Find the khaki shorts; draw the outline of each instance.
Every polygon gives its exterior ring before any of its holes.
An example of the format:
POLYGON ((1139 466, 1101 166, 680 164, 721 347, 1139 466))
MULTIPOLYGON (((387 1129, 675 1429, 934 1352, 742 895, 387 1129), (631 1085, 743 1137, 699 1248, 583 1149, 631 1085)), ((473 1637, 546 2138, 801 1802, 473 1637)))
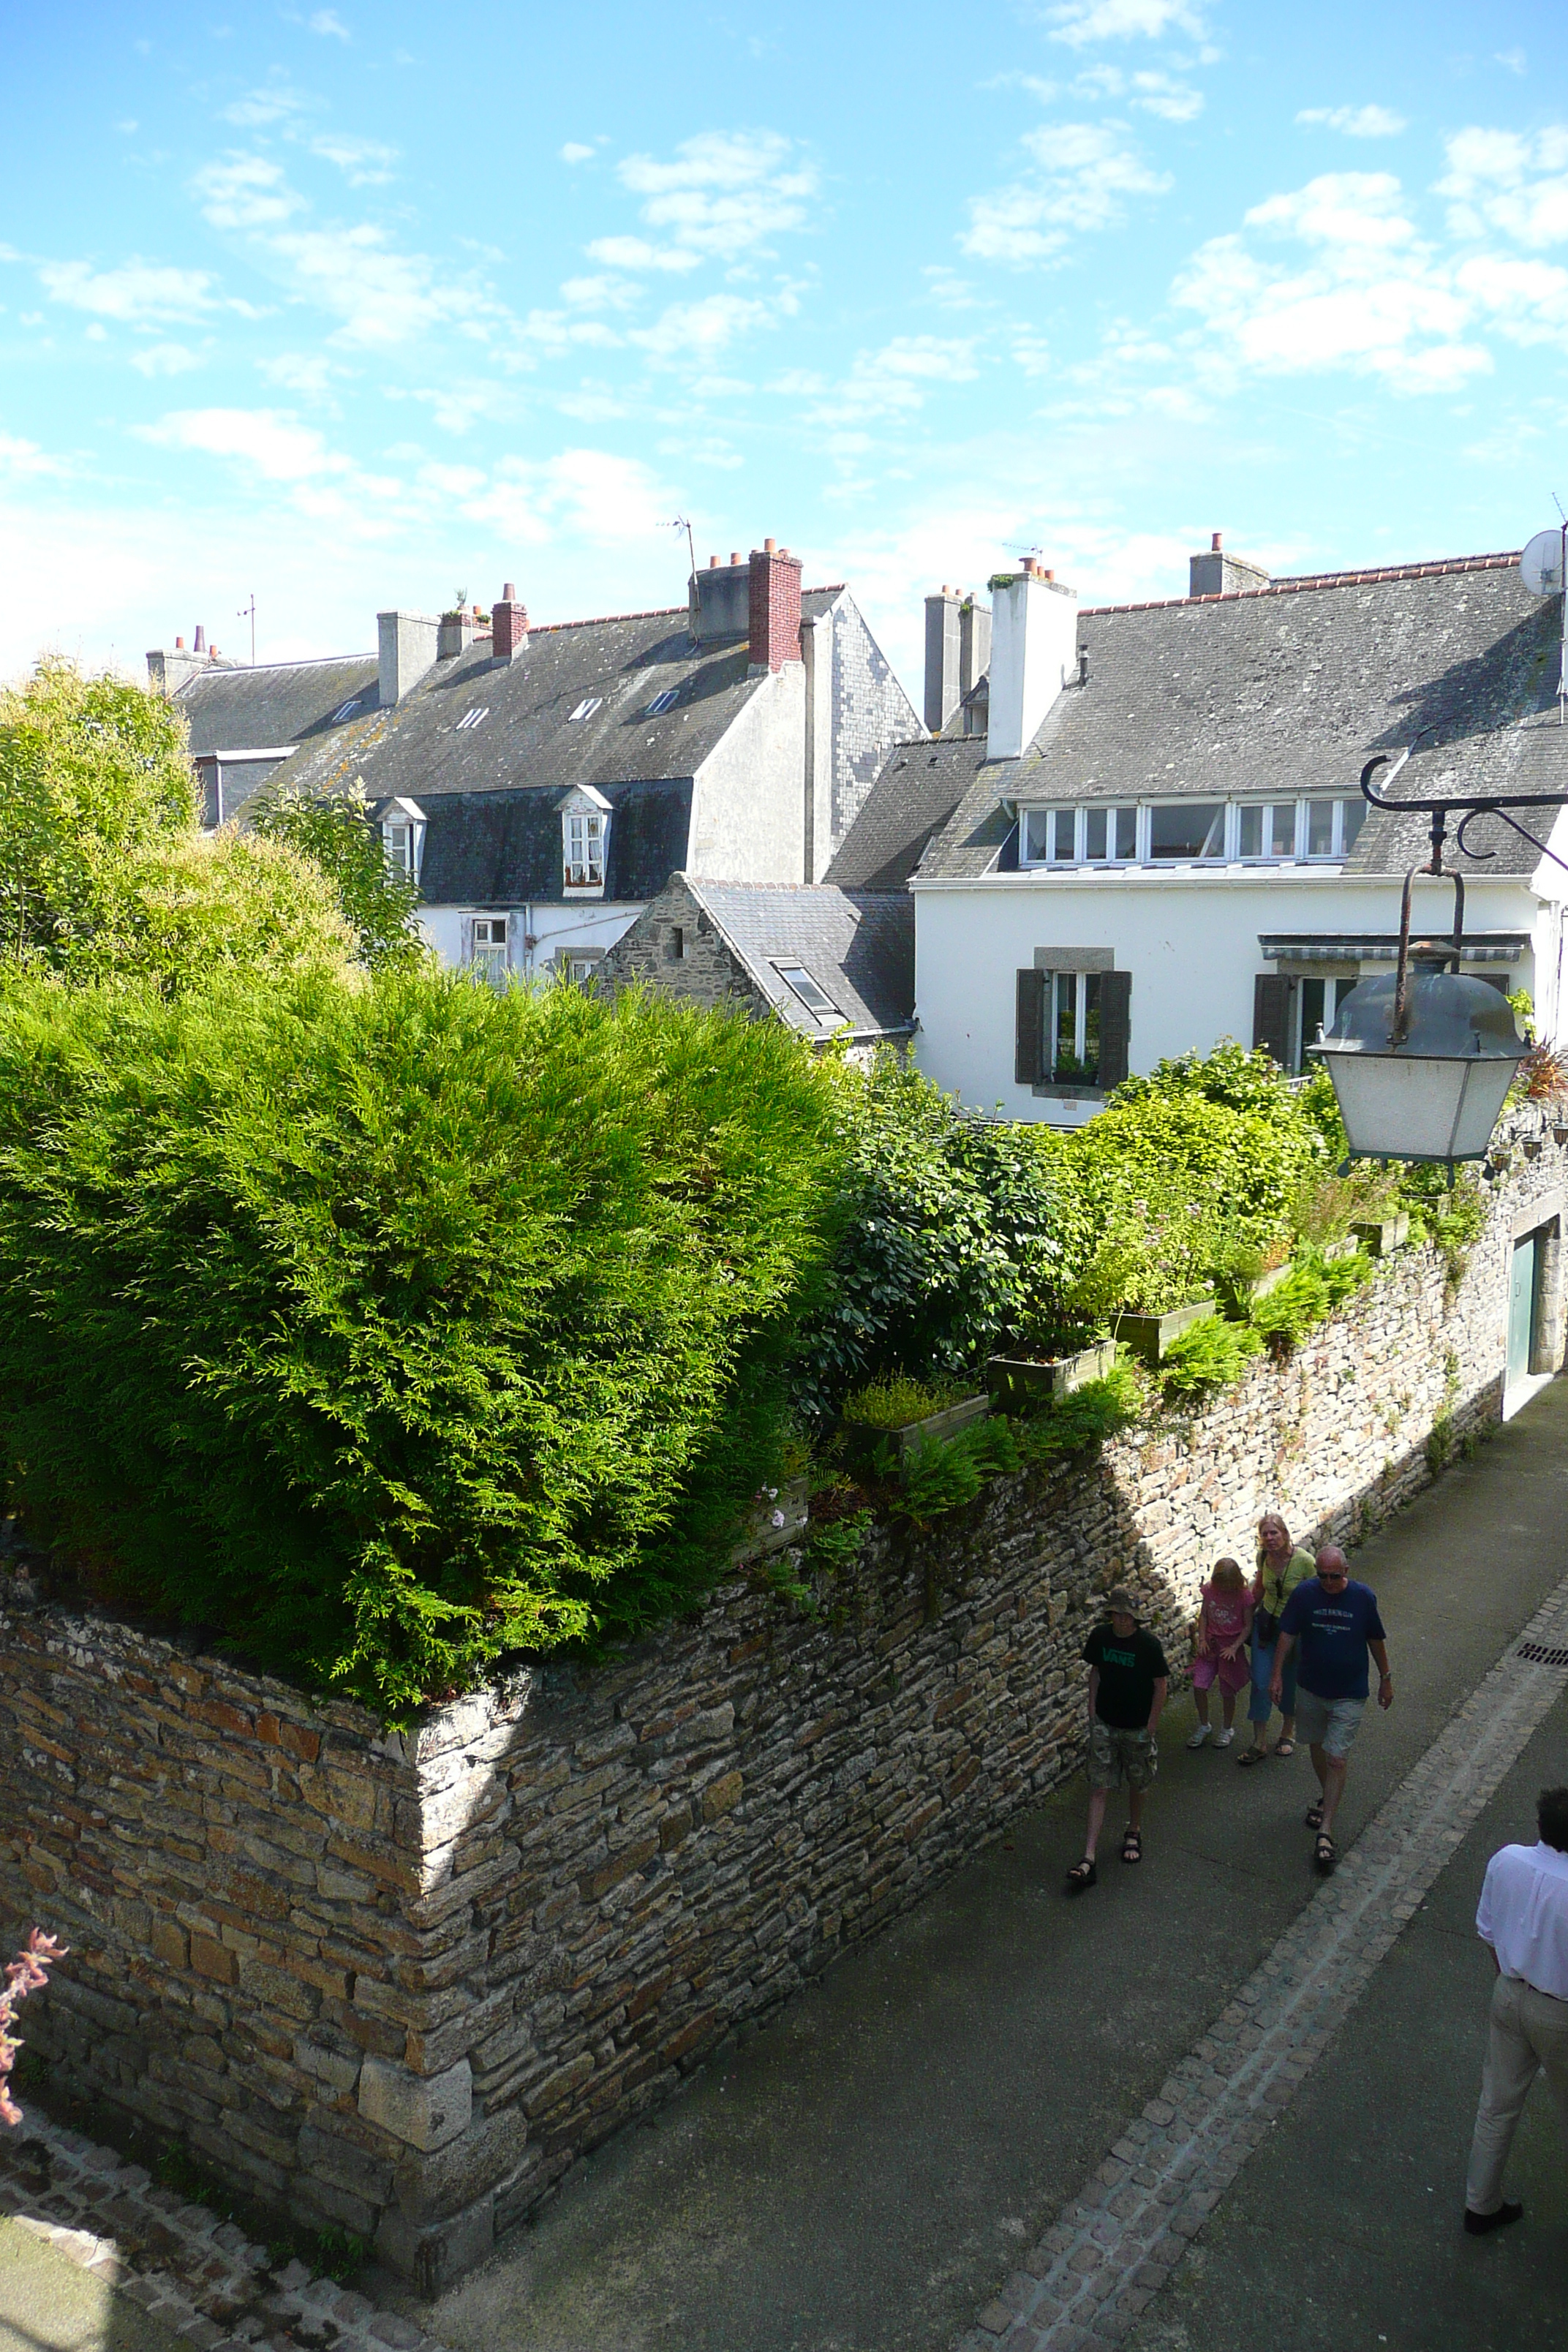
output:
POLYGON ((1342 1760, 1347 1754, 1368 1701, 1364 1698, 1350 1697, 1330 1700, 1299 1687, 1296 1712, 1297 1738, 1321 1747, 1329 1757, 1342 1760))
POLYGON ((1139 1791, 1148 1788, 1157 1777, 1158 1750, 1149 1730, 1113 1727, 1097 1717, 1091 1722, 1088 1760, 1088 1776, 1090 1788, 1110 1790, 1125 1785, 1139 1791))

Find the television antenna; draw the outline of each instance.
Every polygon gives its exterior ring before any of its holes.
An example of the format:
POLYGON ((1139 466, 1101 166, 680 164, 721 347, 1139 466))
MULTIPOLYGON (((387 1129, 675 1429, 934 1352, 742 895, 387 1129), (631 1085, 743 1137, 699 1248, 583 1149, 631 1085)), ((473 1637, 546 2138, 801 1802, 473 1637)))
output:
POLYGON ((688 538, 690 575, 695 578, 696 569, 693 528, 691 520, 688 517, 679 515, 671 520, 668 527, 679 530, 684 530, 688 538))
POLYGON ((1563 519, 1559 528, 1550 528, 1534 535, 1521 554, 1520 566, 1522 583, 1531 593, 1542 599, 1562 597, 1563 608, 1560 649, 1558 703, 1560 726, 1564 723, 1568 691, 1568 595, 1564 595, 1565 580, 1568 576, 1568 516, 1554 493, 1553 499, 1563 519))
POLYGON ((247 608, 239 608, 236 617, 249 618, 251 646, 250 663, 252 667, 256 667, 256 600, 252 590, 247 608))

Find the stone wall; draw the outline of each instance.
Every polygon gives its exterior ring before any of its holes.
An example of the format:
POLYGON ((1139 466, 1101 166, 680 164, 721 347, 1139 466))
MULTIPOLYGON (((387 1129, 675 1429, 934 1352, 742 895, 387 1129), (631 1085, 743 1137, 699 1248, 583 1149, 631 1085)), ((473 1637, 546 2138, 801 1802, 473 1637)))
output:
MULTIPOLYGON (((1176 1643, 1212 1559, 1246 1550, 1259 1510, 1281 1507, 1296 1533, 1356 1534, 1426 1482, 1433 1426, 1437 1452, 1499 1413, 1512 1236, 1560 1215, 1564 1155, 1542 1140, 1515 1153, 1457 1294, 1435 1250, 1408 1251, 1285 1365, 1264 1364, 1206 1413, 1132 1433, 1094 1459, 1000 1483, 931 1540, 875 1528, 856 1567, 823 1586, 817 1620, 780 1598, 760 1572, 736 1574, 698 1612, 591 1674, 550 1668, 444 1708, 405 1737, 129 1625, 21 1593, 0 1615, 0 1894, 14 1929, 34 1919, 71 1942, 70 1960, 26 2020, 62 2082, 188 2139, 210 2163, 302 2219, 351 2227, 426 2291, 473 2261, 588 2147, 666 2094, 716 2045, 967 1859, 1076 1765, 1082 1724, 1081 1642, 1113 1577, 1140 1585, 1152 1620, 1176 1643)), ((1559 1346, 1557 1250, 1550 1251, 1543 1333, 1559 1346)))

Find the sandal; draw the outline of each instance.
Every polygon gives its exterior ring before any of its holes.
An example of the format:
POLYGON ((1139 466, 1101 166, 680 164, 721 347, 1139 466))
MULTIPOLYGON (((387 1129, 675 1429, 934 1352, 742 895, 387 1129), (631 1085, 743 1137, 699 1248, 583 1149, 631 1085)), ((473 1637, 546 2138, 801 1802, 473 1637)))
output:
POLYGON ((1316 1831, 1321 1830, 1323 1810, 1321 1801, 1310 1807, 1304 1817, 1304 1823, 1310 1830, 1316 1831))
POLYGON ((1332 1873, 1337 1862, 1337 1850, 1331 1838, 1320 1831, 1316 1840, 1313 1858, 1319 1873, 1325 1876, 1332 1873))
POLYGON ((1124 1834, 1121 1851, 1121 1860, 1125 1864, 1136 1864, 1142 1862, 1142 1834, 1140 1830, 1129 1826, 1124 1834))
POLYGON ((1281 1738, 1275 1745, 1273 1751, 1274 1755, 1279 1758, 1289 1758, 1295 1751, 1297 1743, 1292 1739, 1281 1738))
POLYGON ((1265 1748, 1251 1745, 1236 1759, 1239 1767, 1247 1767, 1256 1765, 1267 1760, 1268 1751, 1265 1748))
POLYGON ((1097 1882, 1098 1874, 1096 1863, 1086 1856, 1067 1872, 1065 1891, 1069 1895, 1077 1895, 1093 1886, 1097 1882))

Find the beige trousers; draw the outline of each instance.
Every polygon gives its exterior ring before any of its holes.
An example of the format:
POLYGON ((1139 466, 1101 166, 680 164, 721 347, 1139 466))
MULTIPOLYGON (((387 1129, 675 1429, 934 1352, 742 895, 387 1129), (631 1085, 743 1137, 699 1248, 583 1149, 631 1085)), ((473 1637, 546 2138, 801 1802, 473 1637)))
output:
POLYGON ((1564 2135, 1568 2138, 1568 2002, 1544 1994, 1521 1979, 1499 1976, 1491 1999, 1489 2037, 1467 2179, 1467 2208, 1481 2215, 1494 2212, 1501 2206, 1504 2168, 1516 2128, 1538 2070, 1544 2071, 1564 2135))

